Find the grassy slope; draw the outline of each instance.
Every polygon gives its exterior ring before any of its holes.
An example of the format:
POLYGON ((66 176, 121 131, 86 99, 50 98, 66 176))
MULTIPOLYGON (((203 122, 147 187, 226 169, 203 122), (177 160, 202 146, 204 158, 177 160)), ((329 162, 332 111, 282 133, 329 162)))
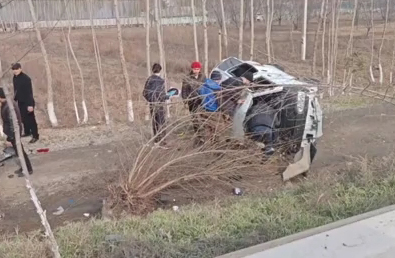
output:
MULTIPOLYGON (((315 227, 395 203, 395 178, 392 174, 394 170, 392 162, 393 158, 371 161, 361 160, 356 167, 345 169, 325 180, 321 178, 309 180, 296 187, 266 197, 248 196, 208 205, 195 205, 183 208, 179 212, 167 211, 157 211, 144 218, 136 217, 118 221, 105 221, 95 220, 88 223, 80 223, 70 224, 57 230, 56 235, 64 258, 73 257, 212 257, 315 227), (107 235, 117 235, 117 242, 105 241, 107 235)), ((24 236, 12 237, 0 243, 0 257, 45 257, 46 250, 44 242, 40 242, 38 235, 33 234, 28 237, 24 236)))

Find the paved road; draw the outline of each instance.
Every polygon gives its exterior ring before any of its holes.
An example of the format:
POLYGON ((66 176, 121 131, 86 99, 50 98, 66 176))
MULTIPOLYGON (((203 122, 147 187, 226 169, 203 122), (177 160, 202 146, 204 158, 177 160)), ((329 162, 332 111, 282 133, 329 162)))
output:
POLYGON ((249 248, 219 257, 220 258, 391 258, 395 257, 395 206, 391 206, 383 209, 338 222, 319 228, 304 232, 260 245, 249 248))

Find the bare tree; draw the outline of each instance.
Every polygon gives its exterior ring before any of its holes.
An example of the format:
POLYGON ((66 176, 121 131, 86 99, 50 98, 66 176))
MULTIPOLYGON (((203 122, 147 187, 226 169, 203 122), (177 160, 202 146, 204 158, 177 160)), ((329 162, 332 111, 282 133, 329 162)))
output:
POLYGON ((34 204, 38 214, 40 216, 41 222, 45 229, 45 235, 49 238, 50 244, 51 249, 54 257, 57 258, 61 258, 58 245, 49 223, 46 216, 46 213, 43 209, 34 189, 30 179, 25 159, 23 153, 22 144, 21 146, 20 130, 17 117, 14 106, 10 90, 8 85, 3 84, 3 88, 6 96, 7 103, 9 107, 12 119, 14 130, 16 144, 18 156, 22 167, 22 171, 24 175, 26 184, 26 188, 28 189, 31 199, 34 204))
POLYGON ((79 113, 76 100, 75 87, 75 85, 73 75, 69 58, 69 49, 65 33, 64 32, 62 27, 62 32, 64 37, 65 45, 66 56, 66 60, 70 76, 71 81, 72 91, 73 104, 75 112, 77 123, 78 124, 80 124, 80 120, 79 113))
POLYGON ((271 0, 267 0, 266 5, 267 10, 266 21, 266 44, 268 59, 268 63, 270 63, 272 62, 271 51, 271 19, 272 15, 271 6, 271 0))
POLYGON ((146 56, 147 72, 147 76, 149 77, 151 73, 151 69, 150 58, 151 60, 150 53, 150 24, 151 26, 150 19, 150 0, 146 0, 146 18, 145 22, 146 30, 146 56))
MULTIPOLYGON (((317 29, 315 34, 314 45, 313 55, 312 70, 313 76, 317 75, 316 74, 316 63, 317 55, 318 43, 319 31, 321 30, 321 26, 324 18, 325 2, 326 1, 322 1, 320 15, 320 20, 319 18, 317 29)), ((324 63, 324 60, 323 61, 324 63)))
POLYGON ((352 23, 350 33, 350 37, 348 43, 346 54, 346 62, 347 70, 345 67, 344 72, 343 86, 345 87, 347 77, 350 77, 350 86, 352 86, 353 66, 353 61, 352 54, 353 56, 354 37, 354 33, 355 25, 357 14, 357 10, 359 5, 358 0, 354 0, 354 6, 352 23))
POLYGON ((29 8, 32 18, 32 22, 36 35, 38 42, 39 42, 44 61, 46 71, 47 79, 47 108, 50 122, 53 127, 59 126, 58 125, 58 121, 54 109, 53 94, 52 81, 53 83, 52 77, 49 60, 48 56, 40 31, 38 27, 36 15, 34 6, 32 0, 28 0, 29 8))
POLYGON ((335 10, 336 22, 335 27, 335 31, 334 40, 333 45, 334 43, 333 50, 333 58, 332 63, 333 61, 332 76, 332 80, 334 84, 336 81, 337 62, 338 50, 338 37, 339 25, 340 15, 340 11, 342 0, 338 0, 336 1, 335 10))
POLYGON ((227 21, 225 13, 224 4, 224 0, 220 0, 221 9, 222 21, 222 33, 224 38, 225 54, 227 57, 228 55, 228 45, 227 28, 227 21))
POLYGON ((326 73, 325 66, 325 42, 326 28, 328 12, 328 6, 329 0, 325 0, 325 11, 324 13, 322 25, 323 27, 321 43, 322 44, 321 48, 322 52, 322 78, 325 78, 325 71, 326 73))
POLYGON ((206 75, 207 77, 208 75, 208 54, 208 42, 207 23, 207 7, 206 9, 207 0, 202 0, 203 16, 204 37, 204 71, 206 75))
POLYGON ((219 50, 219 61, 218 59, 219 63, 222 59, 222 34, 220 29, 218 33, 219 50))
POLYGON ((393 43, 393 48, 392 57, 390 71, 390 76, 389 80, 391 86, 393 82, 393 74, 395 63, 395 39, 393 43))
POLYGON ((240 14, 239 31, 239 52, 238 50, 239 59, 242 59, 243 57, 243 38, 244 26, 243 28, 244 20, 244 0, 240 0, 240 14))
POLYGON ((372 32, 371 49, 371 57, 369 70, 371 79, 372 84, 373 83, 375 83, 375 78, 373 72, 374 53, 374 42, 375 38, 374 27, 374 0, 371 0, 371 28, 372 32))
POLYGON ((118 6, 118 0, 113 0, 116 19, 117 29, 117 33, 119 45, 119 48, 121 63, 124 78, 126 86, 127 94, 127 101, 128 121, 133 123, 134 119, 134 115, 132 98, 132 94, 129 76, 127 69, 126 61, 124 53, 123 43, 122 36, 122 31, 118 6))
POLYGON ((383 47, 384 45, 385 36, 388 23, 389 9, 389 0, 386 0, 386 8, 385 21, 383 31, 380 48, 379 47, 378 59, 379 69, 380 75, 379 82, 381 86, 383 83, 383 77, 384 77, 383 73, 383 69, 381 61, 383 47))
POLYGON ((88 112, 85 99, 85 85, 83 72, 75 53, 71 42, 71 24, 69 11, 67 11, 68 26, 68 30, 67 37, 68 47, 76 65, 80 75, 81 81, 81 97, 83 112, 83 116, 82 123, 84 123, 84 124, 88 122, 88 112))
POLYGON ((155 7, 154 5, 155 13, 155 18, 157 33, 157 37, 159 50, 160 62, 161 66, 164 67, 165 60, 164 47, 163 43, 162 34, 161 21, 159 11, 159 0, 155 0, 155 7))
POLYGON ((306 60, 306 56, 307 42, 307 20, 308 0, 304 0, 304 16, 303 27, 302 44, 302 58, 301 58, 303 61, 306 60))
POLYGON ((254 0, 250 0, 250 13, 251 31, 251 36, 250 53, 250 60, 253 60, 254 56, 254 45, 255 35, 254 12, 254 0))
POLYGON ((90 0, 90 22, 92 35, 93 43, 94 50, 97 67, 98 73, 99 82, 101 90, 101 95, 102 99, 103 109, 105 117, 105 121, 108 126, 110 123, 110 119, 107 101, 106 96, 106 91, 103 78, 102 67, 101 61, 100 52, 97 39, 96 34, 94 27, 93 16, 93 0, 90 0))
POLYGON ((195 56, 195 60, 198 61, 199 61, 199 53, 198 44, 197 33, 196 20, 195 9, 195 5, 194 0, 191 0, 191 5, 193 21, 193 30, 194 38, 195 56))
MULTIPOLYGON (((150 28, 151 24, 150 19, 150 0, 146 0, 146 17, 145 21, 146 31, 146 60, 147 76, 148 78, 151 74, 151 65, 150 46, 150 28)), ((149 106, 147 103, 145 111, 145 119, 147 122, 150 118, 150 115, 149 106)))

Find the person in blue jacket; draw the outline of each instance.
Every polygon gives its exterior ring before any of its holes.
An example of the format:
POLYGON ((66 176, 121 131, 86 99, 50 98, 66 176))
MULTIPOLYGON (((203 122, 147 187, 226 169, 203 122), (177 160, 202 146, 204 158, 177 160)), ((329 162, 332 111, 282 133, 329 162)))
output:
POLYGON ((221 73, 217 71, 213 71, 209 79, 206 79, 203 85, 199 88, 198 92, 202 99, 202 104, 201 104, 203 109, 208 112, 214 112, 218 111, 219 107, 219 102, 217 98, 217 94, 221 89, 220 82, 222 77, 221 73))

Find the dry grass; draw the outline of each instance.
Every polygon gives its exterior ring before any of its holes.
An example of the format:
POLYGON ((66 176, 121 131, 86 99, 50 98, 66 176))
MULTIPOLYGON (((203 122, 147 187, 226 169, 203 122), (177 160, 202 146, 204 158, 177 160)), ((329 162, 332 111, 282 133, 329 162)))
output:
MULTIPOLYGON (((212 257, 315 227, 395 203, 395 186, 393 155, 384 158, 368 160, 363 158, 355 159, 352 165, 345 165, 344 169, 330 175, 323 173, 290 189, 283 189, 264 196, 249 195, 235 199, 218 200, 204 205, 192 205, 181 207, 179 212, 159 210, 145 217, 132 217, 116 221, 93 220, 88 223, 74 223, 58 229, 56 235, 60 245, 62 257, 93 257, 97 258, 122 257, 212 257)), ((14 258, 37 257, 48 257, 46 245, 41 239, 40 234, 30 234, 28 238, 22 235, 11 237, 0 242, 0 257, 14 258)))

